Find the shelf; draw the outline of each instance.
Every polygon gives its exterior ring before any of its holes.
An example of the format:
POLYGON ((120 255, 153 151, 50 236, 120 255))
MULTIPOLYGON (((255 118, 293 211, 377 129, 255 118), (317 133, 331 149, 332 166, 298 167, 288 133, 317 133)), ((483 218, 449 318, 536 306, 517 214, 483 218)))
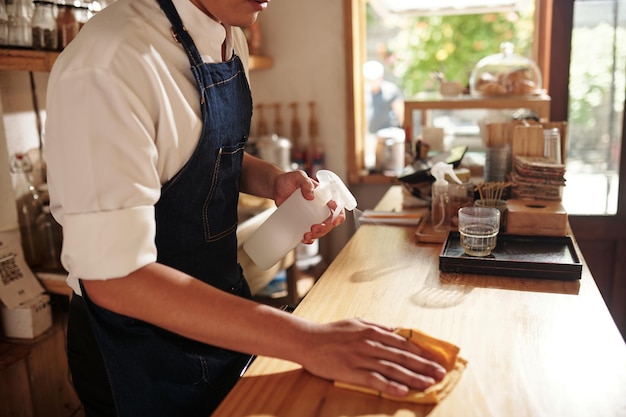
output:
POLYGON ((30 49, 8 48, 0 48, 0 70, 25 71, 48 72, 50 71, 60 52, 34 50, 30 49))
POLYGON ((413 109, 464 109, 471 108, 475 109, 488 108, 514 108, 532 105, 550 103, 550 97, 545 94, 536 94, 538 95, 518 96, 489 96, 479 97, 468 95, 461 95, 453 97, 443 97, 438 95, 419 97, 413 99, 409 98, 405 100, 413 109))
POLYGON ((440 98, 408 99, 405 102, 405 120, 409 121, 412 120, 411 114, 414 110, 427 111, 432 110, 469 109, 508 109, 527 108, 536 112, 540 118, 549 120, 550 104, 550 97, 544 94, 540 95, 523 97, 476 97, 465 95, 452 98, 440 98))
POLYGON ((412 111, 421 111, 422 115, 421 122, 424 127, 430 124, 428 113, 432 110, 450 110, 473 109, 513 109, 526 108, 535 112, 541 120, 550 120, 550 106, 551 98, 546 94, 536 95, 523 97, 475 97, 467 95, 463 95, 451 98, 435 97, 429 97, 414 99, 407 99, 405 102, 405 111, 406 131, 414 133, 412 111))
MULTIPOLYGON (((45 51, 17 48, 6 48, 0 48, 0 70, 21 71, 50 72, 50 71, 60 52, 50 51, 45 51)), ((265 56, 250 56, 249 64, 250 70, 267 69, 272 68, 272 58, 265 56)))
POLYGON ((268 69, 272 67, 273 61, 271 57, 256 55, 251 55, 249 58, 249 70, 257 70, 268 69))

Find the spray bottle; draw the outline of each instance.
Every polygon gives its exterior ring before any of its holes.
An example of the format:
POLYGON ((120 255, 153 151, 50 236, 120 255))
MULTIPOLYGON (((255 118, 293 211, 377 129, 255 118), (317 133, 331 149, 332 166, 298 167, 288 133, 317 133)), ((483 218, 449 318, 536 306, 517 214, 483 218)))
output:
POLYGON ((243 244, 243 249, 257 266, 265 270, 271 267, 283 258, 298 245, 305 233, 309 231, 312 225, 321 223, 332 214, 334 219, 341 213, 343 209, 352 210, 356 208, 357 202, 346 186, 338 176, 329 170, 321 170, 316 173, 320 185, 314 189, 314 200, 305 200, 300 189, 295 190, 277 209, 243 244), (331 200, 335 202, 337 206, 332 213, 327 204, 331 200))
POLYGON ((449 197, 448 191, 449 185, 446 179, 446 174, 456 182, 460 184, 463 182, 454 174, 453 166, 442 161, 440 161, 431 168, 431 175, 436 179, 432 186, 431 213, 431 222, 433 229, 437 232, 447 231, 450 226, 449 197))

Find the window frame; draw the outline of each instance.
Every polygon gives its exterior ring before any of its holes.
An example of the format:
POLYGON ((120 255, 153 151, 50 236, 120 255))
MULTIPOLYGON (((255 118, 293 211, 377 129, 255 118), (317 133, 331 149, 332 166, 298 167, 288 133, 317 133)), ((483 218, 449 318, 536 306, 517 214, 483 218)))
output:
MULTIPOLYGON (((344 0, 344 36, 346 56, 346 83, 347 89, 346 112, 348 121, 347 126, 347 155, 348 179, 350 184, 376 184, 393 183, 397 181, 394 177, 368 173, 365 168, 364 147, 364 141, 365 133, 363 79, 360 69, 365 61, 366 55, 366 44, 360 40, 365 39, 366 31, 366 5, 368 0, 344 0)), ((549 95, 553 98, 551 81, 553 74, 564 74, 563 69, 568 70, 566 66, 551 65, 554 59, 551 49, 553 32, 552 28, 554 3, 566 3, 570 0, 535 0, 535 38, 533 42, 533 53, 532 59, 536 62, 544 76, 543 85, 549 95)), ((567 120, 567 77, 560 77, 566 87, 558 95, 560 100, 565 96, 565 101, 560 103, 555 109, 554 99, 551 103, 551 113, 556 120, 567 120)), ((562 89, 562 82, 556 87, 562 89)), ((568 50, 560 53, 570 54, 568 50)), ((569 54, 568 59, 562 62, 569 62, 569 54)), ((563 32, 567 33, 566 26, 563 32)))

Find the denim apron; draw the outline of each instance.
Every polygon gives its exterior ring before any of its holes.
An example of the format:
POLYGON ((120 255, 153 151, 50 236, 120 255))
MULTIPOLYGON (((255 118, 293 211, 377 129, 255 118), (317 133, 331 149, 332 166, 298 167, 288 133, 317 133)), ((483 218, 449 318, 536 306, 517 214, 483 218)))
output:
MULTIPOLYGON (((171 0, 157 0, 171 23, 173 35, 187 53, 200 95, 203 123, 201 136, 192 156, 175 176, 163 185, 160 199, 155 206, 156 216, 156 243, 159 262, 184 272, 217 288, 249 298, 250 291, 237 262, 237 208, 243 151, 249 132, 252 109, 252 99, 242 63, 236 55, 227 62, 204 64, 194 43, 185 29, 171 0)), ((92 328, 103 356, 117 413, 119 417, 160 416, 208 417, 236 381, 250 356, 193 341, 138 320, 103 309, 92 302, 81 284, 92 328)))

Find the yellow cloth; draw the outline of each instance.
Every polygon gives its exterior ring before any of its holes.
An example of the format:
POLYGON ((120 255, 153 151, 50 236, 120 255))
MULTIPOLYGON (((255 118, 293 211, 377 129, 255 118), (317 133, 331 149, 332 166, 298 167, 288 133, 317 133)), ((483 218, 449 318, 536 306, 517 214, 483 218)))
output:
POLYGON ((341 382, 335 381, 335 386, 354 390, 379 396, 385 398, 398 401, 411 402, 421 404, 435 404, 439 402, 449 394, 460 378, 462 373, 466 367, 467 361, 458 355, 460 349, 455 345, 445 341, 435 338, 420 331, 411 329, 399 329, 395 332, 401 335, 414 343, 422 349, 434 355, 437 362, 444 366, 447 372, 443 379, 437 383, 423 391, 412 390, 404 397, 393 397, 371 389, 341 382))

